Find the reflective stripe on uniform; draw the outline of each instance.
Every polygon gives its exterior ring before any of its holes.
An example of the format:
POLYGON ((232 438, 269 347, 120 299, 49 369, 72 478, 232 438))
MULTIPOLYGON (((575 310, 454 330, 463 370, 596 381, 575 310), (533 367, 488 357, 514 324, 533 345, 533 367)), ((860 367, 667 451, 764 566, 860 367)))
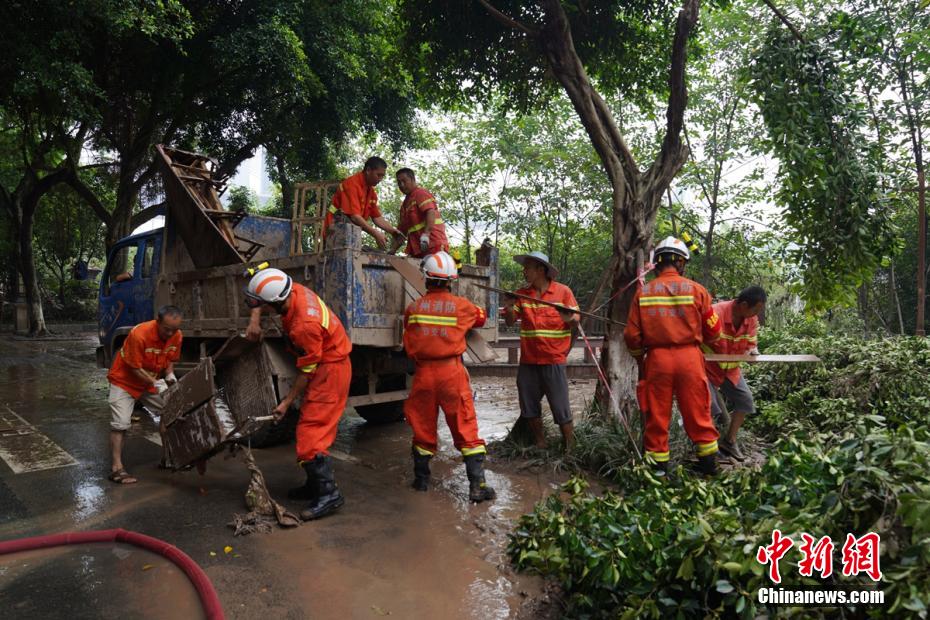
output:
POLYGON ((481 445, 470 448, 465 448, 461 449, 462 456, 469 456, 479 454, 486 454, 487 451, 485 445, 481 445))
POLYGON ((680 296, 641 296, 639 302, 640 306, 676 305, 690 305, 694 304, 694 295, 682 295, 680 296))
POLYGON ((571 336, 571 330, 520 330, 520 337, 533 338, 562 338, 571 336))
POLYGON ((318 364, 314 363, 300 368, 301 372, 306 373, 310 373, 314 372, 317 368, 318 364))
POLYGON ((415 445, 414 446, 414 450, 419 454, 423 456, 432 456, 435 454, 434 453, 419 446, 415 445))
POLYGON ((334 205, 330 205, 328 209, 329 213, 330 213, 334 215, 340 210, 334 205))
MULTIPOLYGON (((412 226, 408 230, 408 234, 419 231, 425 228, 427 222, 422 222, 412 226)), ((437 217, 434 223, 436 225, 444 224, 443 220, 437 217)))
POLYGON ((419 314, 411 314, 408 318, 408 324, 422 324, 429 325, 452 326, 457 326, 457 317, 453 316, 419 314))
POLYGON ((646 451, 646 456, 650 458, 657 463, 662 463, 670 461, 670 454, 668 451, 662 452, 658 452, 646 451))
POLYGON ((330 322, 330 312, 327 306, 317 294, 316 298, 319 305, 321 309, 321 323, 324 328, 328 330, 330 322))
POLYGON ((726 340, 735 342, 740 341, 747 341, 752 343, 756 343, 757 337, 753 335, 732 336, 721 331, 720 337, 726 340))
POLYGON ((717 440, 709 443, 700 444, 696 444, 696 450, 698 456, 707 456, 716 453, 718 450, 717 440))

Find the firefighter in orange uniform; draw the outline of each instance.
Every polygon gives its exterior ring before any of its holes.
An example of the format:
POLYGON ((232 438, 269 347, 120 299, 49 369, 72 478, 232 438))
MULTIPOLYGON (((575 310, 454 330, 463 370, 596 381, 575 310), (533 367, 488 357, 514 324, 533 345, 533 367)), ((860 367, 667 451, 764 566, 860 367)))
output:
POLYGON ((427 491, 430 474, 429 461, 437 450, 437 430, 438 408, 442 408, 456 448, 463 454, 469 485, 469 499, 475 503, 496 498, 495 491, 485 482, 484 463, 486 452, 485 441, 479 437, 477 421, 468 374, 461 359, 466 347, 465 337, 469 329, 485 325, 486 313, 466 299, 451 294, 448 284, 457 277, 457 271, 451 256, 443 251, 426 257, 420 265, 426 279, 427 293, 406 308, 404 323, 404 344, 407 354, 416 364, 412 388, 404 407, 405 416, 413 431, 414 490, 427 491))
POLYGON ((378 206, 378 198, 375 188, 385 176, 387 165, 385 161, 379 157, 371 157, 365 162, 363 170, 343 180, 334 195, 324 221, 323 229, 325 233, 332 223, 336 213, 341 212, 355 224, 374 238, 381 249, 387 249, 388 245, 386 238, 377 228, 396 236, 401 236, 400 231, 389 223, 382 215, 378 206))
MULTIPOLYGON (((297 461, 305 470, 307 477, 306 484, 288 492, 289 498, 308 500, 310 505, 299 514, 303 520, 312 520, 328 515, 344 504, 344 499, 335 482, 331 457, 328 451, 336 436, 338 423, 346 407, 352 372, 349 356, 352 346, 339 319, 315 292, 293 281, 288 275, 277 269, 269 268, 257 272, 251 279, 246 290, 246 297, 263 310, 281 314, 283 327, 297 360, 298 375, 290 391, 273 411, 277 421, 283 418, 295 399, 302 394, 300 417, 297 427, 297 461)), ((260 315, 253 313, 252 322, 260 321, 260 315)))
POLYGON ((646 455, 663 473, 668 471, 669 453, 668 437, 673 397, 677 399, 686 432, 696 446, 699 470, 706 475, 715 475, 718 433, 712 421, 710 411, 710 396, 701 345, 713 345, 719 339, 721 327, 707 291, 703 286, 682 276, 690 254, 683 241, 668 236, 655 249, 658 276, 638 291, 632 303, 624 336, 627 347, 639 365, 640 381, 637 391, 645 422, 644 439, 646 455))
MULTIPOLYGON (((448 252, 449 246, 445 231, 445 227, 433 194, 417 184, 414 171, 409 168, 402 168, 396 172, 397 186, 405 196, 400 212, 398 228, 407 238, 406 252, 408 256, 419 258, 441 251, 448 252)), ((396 251, 404 240, 400 236, 396 236, 392 251, 396 251)))

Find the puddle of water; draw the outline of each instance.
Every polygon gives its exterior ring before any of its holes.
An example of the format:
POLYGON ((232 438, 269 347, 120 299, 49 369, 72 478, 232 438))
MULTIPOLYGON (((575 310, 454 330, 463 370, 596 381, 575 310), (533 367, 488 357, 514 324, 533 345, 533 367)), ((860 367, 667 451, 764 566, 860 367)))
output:
POLYGON ((0 556, 0 608, 11 611, 14 617, 122 618, 128 616, 152 620, 203 617, 202 608, 197 593, 181 570, 164 557, 129 545, 100 543, 30 551, 0 556))

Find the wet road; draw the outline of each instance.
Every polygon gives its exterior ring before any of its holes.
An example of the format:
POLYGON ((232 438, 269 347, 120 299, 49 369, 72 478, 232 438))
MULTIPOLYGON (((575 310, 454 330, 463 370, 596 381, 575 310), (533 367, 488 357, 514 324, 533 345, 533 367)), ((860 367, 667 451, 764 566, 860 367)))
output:
MULTIPOLYGON (((129 432, 123 461, 140 482, 120 487, 106 480, 108 418, 105 371, 94 368, 92 335, 37 342, 14 340, 0 335, 0 540, 68 531, 121 527, 166 540, 190 555, 212 579, 229 618, 325 618, 482 618, 535 617, 532 601, 541 595, 541 579, 511 572, 503 549, 514 520, 555 487, 559 480, 547 472, 529 473, 512 463, 488 460, 488 480, 498 491, 497 501, 476 506, 468 503, 464 465, 443 428, 442 447, 433 464, 433 488, 426 494, 410 490, 409 430, 405 424, 371 427, 349 411, 340 425, 336 474, 347 504, 334 516, 293 529, 235 538, 227 525, 234 513, 245 512, 243 494, 250 477, 240 459, 213 458, 204 477, 194 472, 173 473, 156 469, 160 454, 155 427, 145 415, 129 432)), ((116 618, 120 617, 179 618, 198 617, 195 593, 176 567, 146 552, 121 545, 88 545, 82 547, 0 556, 0 609, 13 611, 12 617, 116 618)), ((480 429, 487 440, 503 437, 518 413, 513 379, 475 378, 480 429)), ((300 482, 303 474, 294 464, 293 444, 254 452, 273 494, 281 501, 286 489, 300 482)), ((576 406, 593 393, 593 382, 576 382, 571 389, 576 406)))

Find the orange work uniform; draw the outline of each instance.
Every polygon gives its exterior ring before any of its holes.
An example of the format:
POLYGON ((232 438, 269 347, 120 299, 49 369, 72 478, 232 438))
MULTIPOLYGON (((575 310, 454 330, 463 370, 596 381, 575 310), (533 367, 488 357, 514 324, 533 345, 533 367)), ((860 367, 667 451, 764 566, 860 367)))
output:
MULTIPOLYGON (((547 365, 565 364, 571 345, 571 329, 562 319, 558 310, 550 306, 519 298, 512 306, 520 323, 521 364, 547 365)), ((517 290, 518 294, 560 304, 575 310, 580 309, 570 288, 551 279, 548 289, 541 295, 531 286, 517 290)))
MULTIPOLYGON (((725 301, 712 306, 719 317, 721 327, 720 340, 711 348, 705 346, 705 351, 723 354, 745 354, 757 346, 758 317, 744 317, 739 329, 735 328, 733 322, 733 309, 736 301, 725 301)), ((706 370, 709 379, 714 386, 720 386, 727 378, 735 387, 741 379, 740 362, 719 362, 707 361, 706 370)))
POLYGON ((325 219, 323 228, 324 232, 331 226, 335 214, 340 211, 348 216, 358 215, 367 220, 382 216, 378 206, 378 197, 374 187, 367 185, 363 172, 359 172, 341 181, 333 197, 325 219))
POLYGON ((639 360, 645 354, 645 376, 637 390, 641 408, 645 415, 644 441, 646 453, 659 463, 669 461, 668 437, 673 397, 677 399, 687 434, 695 444, 698 456, 707 456, 717 452, 718 433, 711 419, 709 393, 701 344, 712 345, 718 340, 721 328, 707 291, 703 286, 679 275, 675 269, 666 267, 637 293, 630 308, 624 339, 631 354, 639 360))
POLYGON ((139 399, 144 392, 157 393, 156 387, 144 382, 135 375, 132 369, 142 369, 158 377, 169 365, 180 358, 182 339, 182 333, 180 329, 166 342, 159 338, 156 320, 151 320, 137 325, 129 332, 113 362, 107 376, 109 382, 123 389, 135 399, 139 399))
POLYGON ((410 394, 404 405, 405 416, 413 431, 413 447, 420 455, 434 455, 438 448, 437 439, 438 407, 442 408, 456 448, 465 456, 486 453, 485 441, 478 436, 478 427, 468 373, 461 360, 466 347, 465 337, 470 328, 483 326, 486 320, 486 312, 466 299, 453 295, 445 289, 428 289, 427 293, 406 308, 404 323, 404 345, 408 356, 415 361, 416 367, 410 394))
POLYGON ((313 460, 317 454, 328 454, 328 449, 335 439, 338 423, 346 407, 352 371, 349 355, 353 347, 339 319, 315 292, 294 282, 291 294, 289 307, 281 322, 294 351, 298 355, 297 366, 300 371, 311 376, 303 396, 297 428, 297 459, 299 463, 313 460))
POLYGON ((407 242, 406 253, 410 256, 418 258, 441 251, 449 251, 449 246, 443 221, 440 216, 435 199, 430 192, 421 187, 417 187, 406 196, 401 208, 400 215, 399 230, 407 236, 407 242), (426 252, 421 251, 420 240, 427 221, 427 215, 429 211, 436 211, 436 219, 429 233, 429 246, 426 252))

